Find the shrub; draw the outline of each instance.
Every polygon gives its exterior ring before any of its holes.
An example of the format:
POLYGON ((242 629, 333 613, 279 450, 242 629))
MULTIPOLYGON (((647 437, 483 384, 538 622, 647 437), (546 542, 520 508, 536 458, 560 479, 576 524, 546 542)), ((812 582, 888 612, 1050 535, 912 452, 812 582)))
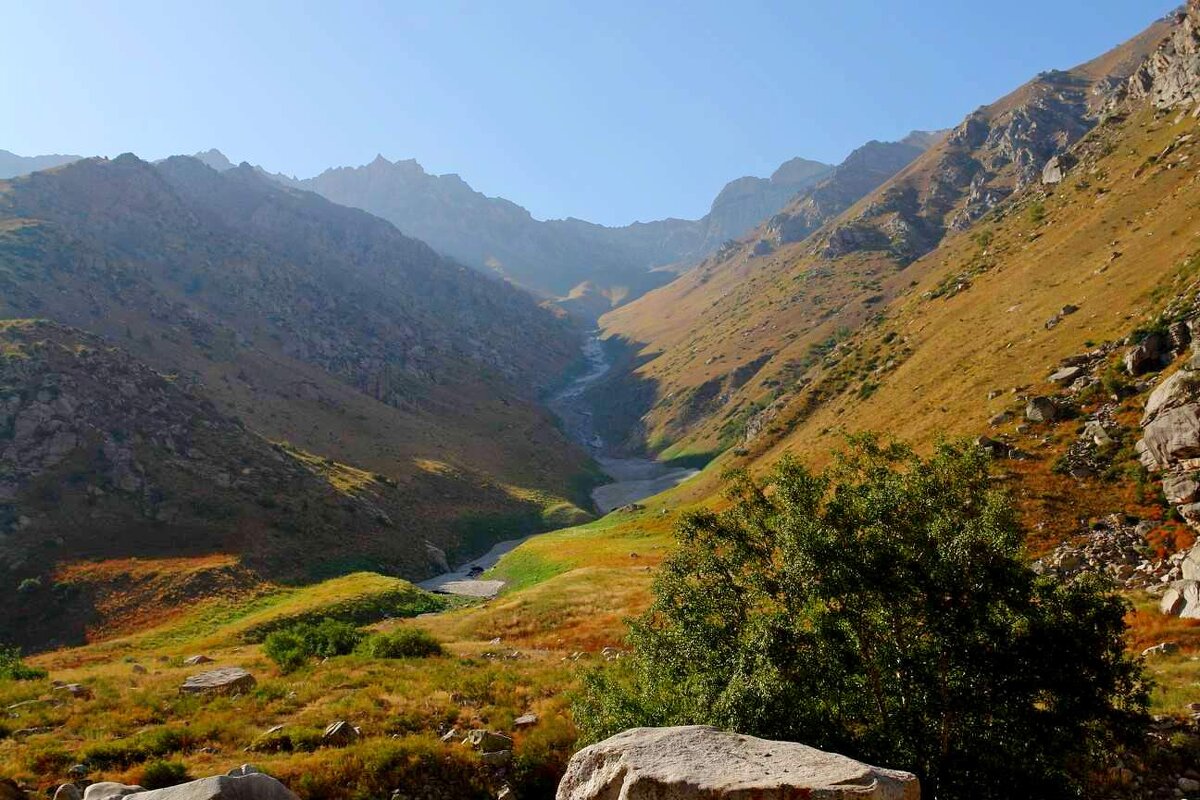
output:
POLYGON ((307 663, 313 657, 330 657, 347 654, 353 651, 363 639, 364 634, 352 624, 328 618, 316 623, 301 623, 269 633, 263 643, 263 652, 276 663, 283 672, 291 672, 307 663))
POLYGON ((46 678, 48 674, 46 670, 25 665, 21 658, 20 648, 0 645, 0 680, 12 680, 21 681, 38 680, 46 678))
POLYGON ((365 654, 375 658, 416 658, 443 655, 445 651, 439 641, 426 631, 418 628, 402 628, 389 633, 378 634, 367 639, 363 648, 365 654))
POLYGON ((30 595, 42 588, 42 584, 39 578, 33 577, 22 580, 18 586, 17 593, 24 595, 30 595))
POLYGON ((184 763, 159 760, 147 764, 143 769, 138 784, 149 790, 159 789, 177 785, 191 780, 184 763))
POLYGON ((631 628, 632 658, 587 675, 573 711, 586 741, 633 726, 702 723, 774 739, 793 740, 920 775, 924 795, 939 800, 1076 796, 1088 773, 1123 744, 1141 739, 1149 690, 1140 665, 1123 648, 1125 601, 1087 580, 1064 584, 1035 575, 1022 556, 1023 533, 1007 497, 990 482, 987 456, 967 443, 942 444, 925 460, 906 447, 858 436, 830 467, 814 474, 792 459, 783 460, 764 484, 736 472, 729 479, 727 512, 693 511, 678 526, 679 548, 664 564, 655 584, 655 603, 631 628))

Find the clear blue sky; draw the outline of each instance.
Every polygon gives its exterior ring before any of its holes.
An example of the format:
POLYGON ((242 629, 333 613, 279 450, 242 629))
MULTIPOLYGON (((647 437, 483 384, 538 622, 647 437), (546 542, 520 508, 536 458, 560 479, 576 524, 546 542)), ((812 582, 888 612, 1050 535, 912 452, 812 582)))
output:
POLYGON ((1132 36, 1177 4, 1168 0, 747 0, 528 2, 524 0, 387 2, 172 2, 36 1, 5 4, 0 52, 0 147, 25 155, 53 152, 112 155, 131 150, 147 159, 217 147, 231 158, 306 177, 329 166, 362 164, 380 153, 391 159, 414 157, 432 172, 457 172, 480 191, 518 201, 540 218, 574 216, 611 224, 673 216, 699 217, 725 181, 746 174, 765 175, 796 154, 835 163, 864 140, 898 138, 911 129, 947 127, 1046 68, 1069 68, 1132 36))

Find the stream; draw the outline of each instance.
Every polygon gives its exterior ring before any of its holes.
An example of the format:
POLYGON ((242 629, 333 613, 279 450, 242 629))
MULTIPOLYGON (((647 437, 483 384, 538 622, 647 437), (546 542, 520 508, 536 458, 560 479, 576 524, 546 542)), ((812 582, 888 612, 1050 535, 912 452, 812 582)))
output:
MULTIPOLYGON (((585 391, 605 376, 612 369, 598 332, 591 335, 583 346, 583 354, 587 362, 586 371, 548 401, 548 406, 561 420, 569 436, 586 448, 612 482, 595 488, 590 495, 598 510, 607 513, 670 489, 698 474, 696 469, 670 467, 651 459, 619 457, 612 455, 602 437, 595 431, 592 413, 584 400, 585 391)), ((493 566, 504 555, 529 537, 497 543, 489 552, 451 572, 420 582, 419 587, 436 592, 486 598, 494 597, 504 585, 503 581, 478 579, 479 574, 493 566)))

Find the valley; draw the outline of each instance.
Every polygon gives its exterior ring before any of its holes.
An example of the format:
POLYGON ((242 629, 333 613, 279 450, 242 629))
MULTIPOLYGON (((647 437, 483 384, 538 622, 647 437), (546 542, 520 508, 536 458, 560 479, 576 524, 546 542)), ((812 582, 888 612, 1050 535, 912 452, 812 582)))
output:
POLYGON ((1 155, 0 285, 0 800, 135 798, 189 800, 204 776, 271 784, 269 800, 556 800, 877 797, 904 800, 1018 800, 1025 797, 1160 800, 1200 797, 1200 0, 1194 0, 1089 62, 1043 72, 943 129, 848 144, 839 164, 794 157, 768 177, 731 180, 701 217, 608 227, 576 219, 538 220, 524 207, 408 161, 376 160, 299 179, 206 152, 163 159, 1 155), (831 763, 872 777, 818 782, 831 763))

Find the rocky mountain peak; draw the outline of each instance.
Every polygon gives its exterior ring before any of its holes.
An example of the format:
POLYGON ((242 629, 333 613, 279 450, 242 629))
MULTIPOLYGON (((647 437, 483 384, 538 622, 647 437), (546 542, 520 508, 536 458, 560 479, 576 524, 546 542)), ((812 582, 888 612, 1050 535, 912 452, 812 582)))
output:
POLYGON ((234 165, 219 149, 214 148, 194 154, 193 158, 220 172, 226 171, 234 168, 234 165))

